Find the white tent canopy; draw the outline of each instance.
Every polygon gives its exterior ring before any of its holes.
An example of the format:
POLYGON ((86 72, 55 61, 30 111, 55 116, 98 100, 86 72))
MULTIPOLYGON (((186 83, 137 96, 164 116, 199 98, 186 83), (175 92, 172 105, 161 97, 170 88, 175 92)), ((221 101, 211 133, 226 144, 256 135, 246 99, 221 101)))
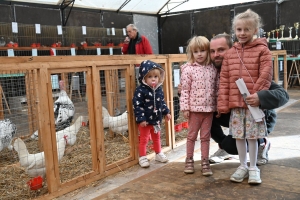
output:
MULTIPOLYGON (((262 0, 75 0, 74 7, 93 9, 105 10, 125 12, 139 13, 154 14, 160 14, 178 12, 192 10, 202 9, 235 4, 240 4, 252 2, 257 2, 262 0)), ((71 0, 11 0, 16 2, 33 3, 55 5, 59 5, 63 2, 67 2, 71 0)))

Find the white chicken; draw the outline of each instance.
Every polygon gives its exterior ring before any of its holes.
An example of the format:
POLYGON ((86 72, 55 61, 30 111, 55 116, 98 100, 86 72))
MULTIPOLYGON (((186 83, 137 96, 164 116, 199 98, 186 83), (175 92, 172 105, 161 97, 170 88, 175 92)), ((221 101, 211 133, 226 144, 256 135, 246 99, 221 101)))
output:
POLYGON ((17 130, 16 125, 11 122, 10 119, 3 119, 5 120, 0 120, 0 151, 7 147, 8 149, 12 150, 12 147, 11 142, 13 138, 16 133, 17 130))
POLYGON ((110 117, 108 110, 106 108, 102 106, 102 116, 103 124, 103 128, 108 128, 109 126, 109 115, 110 117))
POLYGON ((118 116, 114 117, 110 116, 109 113, 106 108, 102 107, 103 123, 103 127, 105 128, 109 127, 111 131, 124 135, 124 133, 128 131, 128 112, 126 111, 122 114, 118 116))
MULTIPOLYGON (((17 151, 19 158, 20 165, 25 168, 26 172, 31 176, 34 177, 38 175, 44 176, 45 174, 45 159, 44 152, 37 153, 35 154, 31 154, 29 153, 25 144, 20 138, 17 138, 14 142, 13 146, 16 151, 17 151)), ((65 139, 63 138, 57 142, 57 145, 58 161, 60 161, 64 154, 66 143, 65 139)))
MULTIPOLYGON (((56 140, 58 141, 63 138, 67 139, 66 140, 67 145, 74 145, 74 144, 76 141, 76 136, 82 124, 83 121, 84 123, 85 118, 84 116, 80 116, 76 119, 75 123, 68 127, 64 129, 57 132, 56 133, 56 140)), ((37 134, 37 130, 31 137, 32 138, 38 140, 38 135, 34 135, 37 134)))
POLYGON ((4 37, 1 37, 0 40, 0 47, 4 47, 6 43, 4 37))
POLYGON ((76 141, 76 136, 78 132, 82 125, 82 122, 84 122, 85 118, 84 116, 80 116, 76 119, 75 123, 68 127, 63 130, 56 132, 56 138, 58 142, 61 138, 65 138, 67 141, 67 145, 74 145, 76 141))
MULTIPOLYGON (((54 103, 54 111, 55 123, 55 127, 56 131, 62 130, 65 128, 69 127, 73 119, 75 112, 75 108, 73 103, 66 93, 65 88, 64 81, 59 81, 60 89, 59 97, 54 103)), ((38 130, 31 135, 32 140, 33 139, 38 139, 38 130)))

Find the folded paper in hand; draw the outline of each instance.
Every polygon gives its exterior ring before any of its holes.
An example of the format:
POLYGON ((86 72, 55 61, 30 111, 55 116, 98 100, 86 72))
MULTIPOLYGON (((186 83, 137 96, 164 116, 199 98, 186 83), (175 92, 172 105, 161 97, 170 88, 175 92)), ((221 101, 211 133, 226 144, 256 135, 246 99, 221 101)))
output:
MULTIPOLYGON (((257 107, 252 107, 246 103, 255 121, 257 122, 261 122, 264 117, 265 116, 263 111, 257 107)), ((241 78, 237 80, 236 83, 243 97, 245 102, 245 98, 250 95, 250 94, 243 79, 242 80, 241 78)))

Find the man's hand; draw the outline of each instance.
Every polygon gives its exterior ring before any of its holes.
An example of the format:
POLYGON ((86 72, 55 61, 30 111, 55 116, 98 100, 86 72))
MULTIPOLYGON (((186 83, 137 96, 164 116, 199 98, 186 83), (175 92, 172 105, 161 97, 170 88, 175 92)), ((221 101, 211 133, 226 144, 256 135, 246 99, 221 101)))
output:
POLYGON ((189 118, 189 113, 191 112, 187 111, 183 111, 184 118, 187 119, 189 118))
POLYGON ((126 44, 129 44, 130 40, 129 36, 128 38, 127 36, 124 40, 125 45, 126 44))
POLYGON ((255 94, 252 94, 245 98, 247 104, 251 106, 252 107, 256 107, 260 106, 260 101, 258 96, 257 93, 253 93, 255 94))

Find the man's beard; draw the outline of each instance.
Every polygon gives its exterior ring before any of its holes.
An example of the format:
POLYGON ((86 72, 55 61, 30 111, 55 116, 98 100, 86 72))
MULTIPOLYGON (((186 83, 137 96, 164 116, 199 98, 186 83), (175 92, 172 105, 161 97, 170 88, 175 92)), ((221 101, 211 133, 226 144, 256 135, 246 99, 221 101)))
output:
POLYGON ((221 69, 222 63, 218 64, 213 61, 212 62, 215 67, 215 68, 220 69, 221 69))

